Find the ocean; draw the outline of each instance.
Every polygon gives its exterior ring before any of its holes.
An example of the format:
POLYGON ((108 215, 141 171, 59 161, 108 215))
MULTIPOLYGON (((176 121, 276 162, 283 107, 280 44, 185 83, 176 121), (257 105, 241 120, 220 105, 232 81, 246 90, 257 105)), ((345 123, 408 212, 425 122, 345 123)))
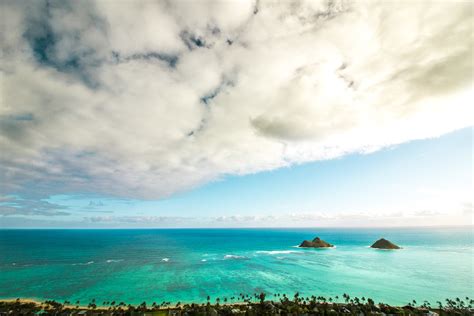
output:
POLYGON ((276 293, 291 295, 298 292, 303 296, 342 297, 343 293, 393 304, 405 304, 414 300, 421 303, 426 300, 432 303, 447 298, 474 297, 474 261, 473 228, 458 228, 418 228, 350 229, 346 228, 256 229, 149 229, 85 230, 0 230, 0 298, 24 298, 78 301, 84 306, 94 298, 99 306, 104 301, 121 301, 132 304, 160 302, 205 302, 208 295, 211 300, 238 297, 240 293, 249 294, 265 292, 270 300, 276 293), (294 247, 305 239, 312 239, 317 236, 335 245, 334 249, 303 249, 294 247), (403 247, 401 250, 377 250, 367 247, 382 236, 403 247))

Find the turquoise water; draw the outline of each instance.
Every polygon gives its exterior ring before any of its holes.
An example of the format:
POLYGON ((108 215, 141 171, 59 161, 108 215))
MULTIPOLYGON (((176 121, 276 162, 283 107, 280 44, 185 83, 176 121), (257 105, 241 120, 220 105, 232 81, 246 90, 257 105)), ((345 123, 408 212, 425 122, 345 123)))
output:
POLYGON ((0 298, 14 298, 18 297, 88 302, 94 298, 99 302, 115 300, 131 303, 171 301, 176 302, 205 301, 208 294, 213 298, 258 292, 312 295, 335 296, 347 293, 353 296, 363 296, 393 304, 403 304, 415 299, 420 302, 427 300, 434 302, 448 298, 474 296, 473 228, 411 229, 183 229, 161 230, 0 230, 0 298), (337 246, 333 249, 302 249, 294 247, 304 239, 313 239, 316 235, 337 246), (402 250, 390 251, 367 248, 371 243, 380 237, 384 237, 402 246, 402 250))

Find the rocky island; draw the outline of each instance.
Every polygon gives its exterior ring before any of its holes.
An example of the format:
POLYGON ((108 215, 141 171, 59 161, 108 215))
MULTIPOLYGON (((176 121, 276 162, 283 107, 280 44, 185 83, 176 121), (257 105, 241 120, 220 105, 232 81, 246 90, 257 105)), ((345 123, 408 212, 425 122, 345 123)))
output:
POLYGON ((371 246, 371 248, 382 249, 398 249, 402 248, 389 241, 383 238, 382 238, 378 240, 371 246))
POLYGON ((318 237, 317 237, 312 240, 313 241, 305 240, 299 245, 299 247, 308 248, 328 248, 333 247, 335 246, 331 244, 326 242, 327 241, 322 240, 318 237))

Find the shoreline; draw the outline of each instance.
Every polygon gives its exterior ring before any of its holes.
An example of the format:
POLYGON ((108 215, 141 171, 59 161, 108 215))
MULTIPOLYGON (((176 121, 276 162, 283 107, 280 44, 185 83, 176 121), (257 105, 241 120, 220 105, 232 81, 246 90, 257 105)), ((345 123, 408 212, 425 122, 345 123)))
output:
MULTIPOLYGON (((107 305, 98 304, 94 307, 89 307, 88 305, 64 304, 67 300, 63 300, 62 304, 61 301, 51 299, 43 300, 31 298, 11 298, 1 299, 0 297, 0 303, 12 303, 35 304, 39 306, 49 305, 45 303, 53 301, 61 304, 64 308, 73 309, 96 310, 108 310, 112 307, 118 307, 119 302, 113 306, 107 305)), ((189 305, 193 304, 196 305, 206 305, 208 301, 198 302, 181 302, 178 306, 177 303, 167 304, 166 307, 160 307, 159 310, 164 310, 180 308, 180 306, 189 305)), ((242 301, 237 301, 235 302, 225 302, 218 304, 221 306, 230 306, 245 305, 249 304, 249 303, 242 301)), ((124 307, 126 308, 130 305, 134 307, 140 306, 140 304, 129 304, 125 303, 124 307)), ((211 306, 216 305, 215 303, 211 303, 210 302, 211 306)), ((254 304, 255 302, 250 303, 250 304, 254 304)), ((153 305, 149 305, 150 307, 153 305)))
POLYGON ((432 305, 426 301, 421 304, 414 301, 403 306, 392 306, 381 302, 376 304, 371 298, 364 298, 352 297, 346 294, 341 295, 345 303, 333 302, 331 298, 327 299, 320 296, 302 297, 297 293, 291 298, 284 294, 275 296, 270 301, 264 293, 250 295, 243 294, 239 296, 245 300, 237 303, 225 301, 220 305, 220 299, 216 298, 216 302, 211 304, 208 296, 207 303, 192 303, 171 305, 168 301, 158 305, 154 302, 151 306, 144 303, 137 305, 128 305, 122 301, 117 305, 115 301, 107 302, 110 306, 97 306, 94 299, 88 306, 75 306, 66 301, 66 306, 56 301, 41 302, 31 299, 6 299, 0 300, 0 315, 14 315, 73 316, 81 315, 92 316, 190 316, 194 315, 225 316, 235 315, 244 316, 261 316, 302 315, 310 316, 367 315, 406 315, 449 316, 454 315, 463 316, 474 315, 474 300, 468 297, 451 299, 446 299, 444 305, 440 302, 432 305))
MULTIPOLYGON (((164 302, 161 304, 145 304, 145 309, 160 311, 160 310, 181 309, 186 306, 206 307, 245 307, 271 303, 276 304, 287 302, 299 304, 309 304, 309 301, 305 302, 304 297, 300 298, 298 292, 294 296, 294 300, 284 294, 273 299, 267 298, 265 301, 266 295, 263 293, 260 294, 256 293, 252 295, 241 296, 242 299, 233 302, 225 301, 221 303, 220 301, 212 303, 208 300, 199 302, 180 302, 176 303, 164 302)), ((120 310, 124 311, 131 307, 136 309, 143 308, 143 304, 128 304, 124 302, 110 301, 108 305, 101 305, 94 303, 95 300, 91 301, 88 305, 74 304, 67 300, 60 301, 52 299, 43 300, 32 298, 23 298, 0 298, 0 305, 5 304, 9 304, 13 305, 18 304, 33 304, 38 307, 43 308, 55 305, 61 306, 62 309, 77 310, 94 310, 101 311, 120 310), (113 305, 109 304, 112 302, 117 302, 113 305)), ((417 309, 418 308, 425 310, 442 310, 446 307, 440 302, 436 302, 438 306, 434 308, 435 302, 433 302, 433 307, 428 301, 424 301, 423 305, 417 306, 415 301, 412 303, 392 305, 382 302, 376 303, 369 298, 362 298, 363 303, 356 297, 350 297, 349 295, 343 294, 340 301, 333 301, 332 298, 327 299, 321 296, 311 296, 312 302, 329 307, 340 306, 348 306, 352 304, 362 305, 383 306, 399 309, 403 309, 408 307, 417 309), (345 298, 345 302, 341 301, 345 298)), ((470 312, 474 312, 474 299, 465 296, 466 304, 459 305, 459 307, 468 308, 470 312)), ((453 306, 463 301, 463 299, 455 298, 457 299, 445 299, 448 308, 453 309, 453 306)))
POLYGON ((32 299, 0 299, 0 315, 12 315, 75 316, 79 315, 102 316, 175 316, 205 315, 220 316, 238 315, 243 316, 259 316, 304 315, 308 316, 367 315, 423 315, 427 316, 474 315, 474 300, 467 297, 465 301, 458 298, 454 299, 446 299, 446 305, 432 306, 426 302, 419 306, 415 301, 404 306, 393 306, 382 303, 377 304, 371 299, 352 297, 346 294, 342 295, 346 303, 333 302, 322 297, 311 296, 312 299, 301 297, 297 294, 291 299, 284 294, 277 301, 267 300, 264 292, 247 297, 245 302, 219 304, 219 299, 214 305, 209 302, 201 304, 159 305, 154 304, 150 306, 145 304, 135 305, 127 305, 122 302, 117 305, 105 306, 98 306, 94 304, 87 306, 74 306, 69 304, 65 305, 55 301, 40 302, 32 299))
MULTIPOLYGON (((61 302, 54 300, 42 300, 30 298, 17 298, 15 299, 0 299, 0 303, 18 303, 16 302, 22 303, 29 304, 33 303, 39 306, 49 305, 44 302, 51 301, 55 301, 59 303, 61 302)), ((92 308, 86 305, 81 305, 65 304, 61 303, 65 308, 74 309, 88 309, 86 310, 92 309, 92 308)), ((109 308, 101 305, 97 305, 94 309, 99 310, 106 310, 109 308)))

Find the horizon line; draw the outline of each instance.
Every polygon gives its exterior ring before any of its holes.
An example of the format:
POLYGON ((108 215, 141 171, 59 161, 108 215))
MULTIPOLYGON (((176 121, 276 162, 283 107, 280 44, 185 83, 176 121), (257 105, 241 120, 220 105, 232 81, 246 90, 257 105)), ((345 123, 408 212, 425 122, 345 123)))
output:
POLYGON ((474 224, 466 224, 464 225, 437 225, 403 226, 324 226, 320 227, 310 226, 292 226, 288 227, 286 226, 264 227, 212 227, 0 227, 0 230, 174 230, 172 229, 179 230, 194 229, 198 230, 211 229, 284 229, 384 229, 382 228, 391 229, 399 229, 422 228, 474 228, 474 224))

